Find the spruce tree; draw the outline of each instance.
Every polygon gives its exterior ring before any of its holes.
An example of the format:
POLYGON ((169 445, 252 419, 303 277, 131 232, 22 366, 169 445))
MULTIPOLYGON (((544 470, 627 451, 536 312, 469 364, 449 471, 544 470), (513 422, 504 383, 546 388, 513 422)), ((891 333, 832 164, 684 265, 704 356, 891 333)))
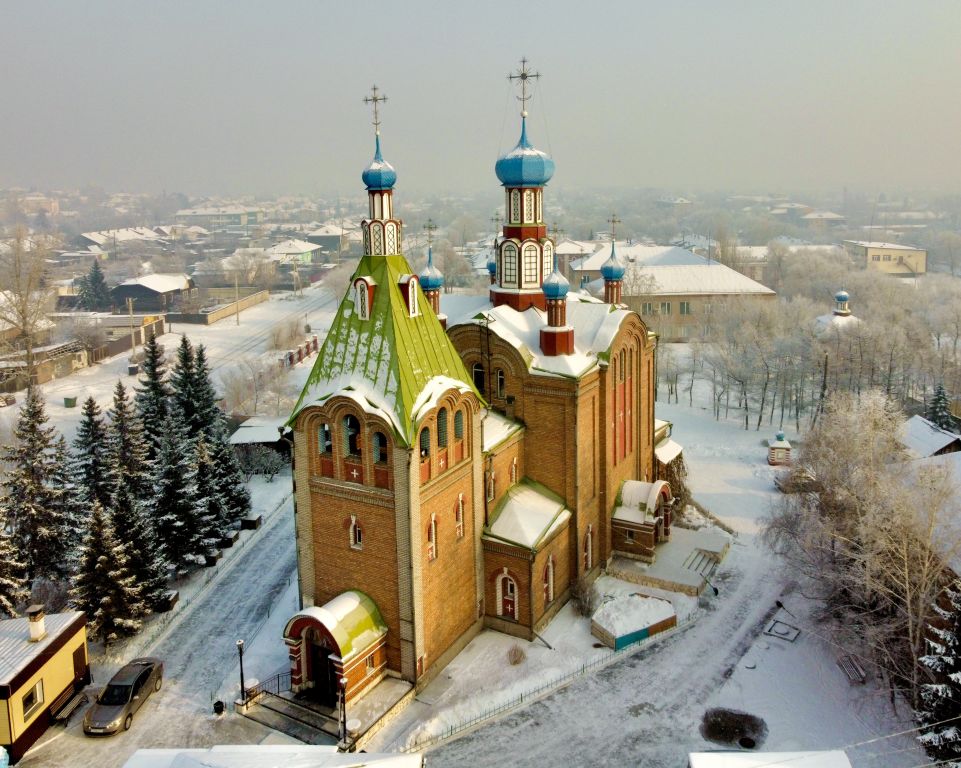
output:
POLYGON ((951 431, 955 431, 954 420, 951 414, 949 398, 942 383, 939 383, 936 388, 935 394, 929 403, 927 411, 926 418, 930 421, 943 429, 951 431))
POLYGON ((130 570, 129 561, 123 545, 117 538, 111 521, 98 502, 93 502, 87 535, 84 540, 72 596, 75 607, 86 613, 89 633, 108 642, 122 635, 132 635, 142 627, 140 617, 144 615, 145 609, 135 577, 130 570))
POLYGON ((220 540, 225 534, 232 519, 226 500, 223 496, 217 480, 217 469, 205 439, 202 434, 197 440, 195 448, 198 530, 204 550, 217 548, 220 540))
POLYGON ((2 458, 9 468, 4 478, 5 497, 3 501, 4 518, 9 526, 15 547, 23 558, 28 580, 39 577, 58 578, 68 569, 68 521, 63 519, 61 506, 50 481, 55 473, 55 429, 46 426, 48 419, 43 401, 38 388, 30 386, 21 409, 15 434, 17 445, 4 448, 2 458))
POLYGON ((152 491, 150 481, 151 468, 142 424, 122 382, 118 381, 114 391, 112 408, 108 412, 109 421, 106 432, 106 459, 111 477, 111 486, 115 492, 118 474, 122 474, 127 487, 136 499, 144 501, 152 491))
POLYGON ((195 351, 194 360, 193 392, 194 404, 194 420, 192 432, 194 437, 202 433, 211 441, 218 426, 218 421, 222 416, 222 412, 217 404, 217 396, 210 377, 210 371, 206 356, 206 351, 204 345, 198 345, 195 351))
POLYGON ((63 522, 62 527, 69 571, 75 570, 75 565, 88 523, 90 503, 86 495, 78 490, 73 471, 75 465, 70 456, 64 435, 59 435, 54 444, 54 457, 49 484, 52 505, 57 511, 63 522))
POLYGON ((216 468, 216 481, 219 492, 225 503, 230 521, 236 521, 247 516, 251 508, 251 498, 244 479, 244 474, 235 450, 229 442, 229 436, 225 417, 219 412, 210 441, 210 449, 211 457, 216 468))
POLYGON ((115 487, 110 508, 110 518, 118 541, 123 547, 128 557, 128 567, 140 590, 140 595, 147 609, 154 610, 164 598, 167 584, 167 566, 160 553, 154 530, 146 514, 144 503, 135 496, 127 475, 122 468, 115 476, 115 487))
POLYGON ((173 401, 179 409, 181 413, 190 438, 194 438, 197 433, 196 425, 197 421, 195 398, 195 362, 194 351, 186 335, 182 335, 175 362, 170 374, 170 383, 173 401))
POLYGON ((929 653, 919 659, 920 664, 931 672, 934 682, 921 684, 919 696, 920 702, 915 716, 921 729, 918 739, 932 758, 939 761, 961 761, 961 722, 957 719, 961 714, 961 582, 956 581, 945 589, 943 594, 944 602, 933 606, 936 622, 928 626, 927 642, 929 653))
POLYGON ((18 615, 17 608, 25 602, 29 595, 24 577, 24 564, 18 560, 13 544, 9 536, 5 534, 0 525, 0 615, 5 615, 12 618, 18 615))
POLYGON ((90 502, 95 500, 103 506, 108 506, 111 494, 110 481, 107 470, 108 465, 106 437, 107 433, 100 408, 91 396, 84 403, 73 447, 72 457, 74 466, 73 476, 79 491, 90 502))
POLYGON ((169 388, 164 380, 165 372, 165 361, 163 351, 152 334, 144 347, 144 359, 142 367, 144 377, 141 381, 141 387, 135 389, 135 402, 136 412, 143 429, 148 460, 152 462, 156 457, 168 410, 169 388))
POLYGON ((193 447, 187 437, 181 414, 173 406, 164 424, 163 433, 160 440, 153 478, 153 495, 150 501, 149 514, 155 527, 164 558, 179 571, 188 570, 198 562, 198 557, 203 553, 197 516, 196 468, 193 447))
POLYGON ((98 259, 94 259, 88 274, 82 277, 79 282, 78 303, 82 308, 93 311, 101 311, 110 309, 112 305, 112 298, 98 259))

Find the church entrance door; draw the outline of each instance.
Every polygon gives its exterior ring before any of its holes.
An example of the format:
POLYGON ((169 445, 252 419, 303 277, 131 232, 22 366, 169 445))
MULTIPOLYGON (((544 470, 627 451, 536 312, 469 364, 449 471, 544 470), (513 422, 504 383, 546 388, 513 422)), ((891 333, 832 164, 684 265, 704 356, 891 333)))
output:
POLYGON ((501 589, 502 601, 501 612, 502 616, 515 620, 517 619, 516 612, 516 586, 513 579, 506 575, 501 577, 501 589))
POLYGON ((311 643, 311 667, 313 682, 313 698, 323 706, 332 707, 336 704, 338 692, 338 679, 333 663, 329 657, 331 652, 328 648, 316 643, 311 643))

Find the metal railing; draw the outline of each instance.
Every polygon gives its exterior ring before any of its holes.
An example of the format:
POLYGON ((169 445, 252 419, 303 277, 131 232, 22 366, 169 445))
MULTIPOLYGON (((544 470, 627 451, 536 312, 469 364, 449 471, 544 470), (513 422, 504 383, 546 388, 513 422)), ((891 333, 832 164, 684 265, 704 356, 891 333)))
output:
POLYGON ((246 701, 248 704, 252 703, 264 693, 272 694, 278 696, 283 692, 289 691, 291 687, 291 672, 285 672, 276 675, 253 686, 246 689, 246 701))

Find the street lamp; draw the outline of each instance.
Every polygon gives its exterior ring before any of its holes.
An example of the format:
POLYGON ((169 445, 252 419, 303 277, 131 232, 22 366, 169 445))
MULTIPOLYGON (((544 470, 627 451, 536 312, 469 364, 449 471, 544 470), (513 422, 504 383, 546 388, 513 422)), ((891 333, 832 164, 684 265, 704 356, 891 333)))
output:
POLYGON ((240 639, 236 641, 239 658, 240 668, 240 686, 241 704, 244 709, 246 708, 246 692, 244 678, 243 660, 244 644, 244 640, 240 639))
POLYGON ((346 688, 348 680, 345 676, 340 678, 339 682, 341 687, 341 710, 340 715, 341 737, 345 750, 347 745, 346 705, 346 688))

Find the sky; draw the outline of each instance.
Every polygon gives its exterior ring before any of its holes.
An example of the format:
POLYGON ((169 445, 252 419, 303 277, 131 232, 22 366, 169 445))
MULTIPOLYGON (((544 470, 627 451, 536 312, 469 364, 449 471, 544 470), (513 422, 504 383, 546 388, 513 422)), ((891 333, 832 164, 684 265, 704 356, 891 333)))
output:
POLYGON ((91 184, 114 190, 233 195, 354 195, 363 190, 359 175, 373 153, 372 113, 362 100, 374 83, 389 97, 381 112, 383 153, 398 171, 398 190, 443 195, 497 188, 492 164, 518 140, 520 103, 507 77, 524 55, 540 75, 529 108, 529 138, 557 161, 553 185, 566 189, 609 187, 760 192, 786 190, 958 190, 961 185, 961 2, 926 0, 684 1, 425 2, 256 2, 248 0, 140 2, 0 0, 0 85, 0 187, 71 188, 91 184))

